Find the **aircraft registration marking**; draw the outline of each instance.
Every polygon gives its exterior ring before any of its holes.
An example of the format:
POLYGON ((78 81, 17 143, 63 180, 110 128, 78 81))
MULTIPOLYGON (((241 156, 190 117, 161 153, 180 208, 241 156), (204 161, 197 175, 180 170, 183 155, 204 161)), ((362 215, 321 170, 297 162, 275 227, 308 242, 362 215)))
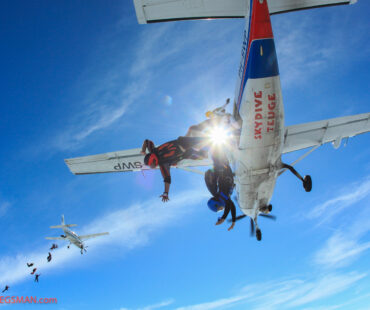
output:
POLYGON ((114 170, 120 171, 121 170, 133 170, 142 169, 143 167, 142 163, 140 162, 126 162, 128 163, 123 162, 121 163, 123 164, 119 163, 114 166, 114 170))

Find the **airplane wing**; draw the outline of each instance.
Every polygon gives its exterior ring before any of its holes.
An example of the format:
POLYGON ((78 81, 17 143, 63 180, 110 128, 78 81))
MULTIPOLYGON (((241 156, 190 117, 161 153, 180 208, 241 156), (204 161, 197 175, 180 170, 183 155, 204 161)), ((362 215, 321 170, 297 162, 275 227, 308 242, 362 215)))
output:
MULTIPOLYGON (((198 19, 221 18, 243 18, 248 14, 249 6, 248 1, 244 0, 134 0, 135 9, 138 21, 141 24, 179 20, 198 19)), ((268 0, 270 14, 284 13, 292 11, 326 6, 355 3, 358 0, 268 0)))
POLYGON ((78 236, 81 240, 85 240, 101 236, 106 235, 110 234, 108 233, 110 232, 103 232, 105 233, 100 233, 94 234, 84 235, 78 236))
POLYGON ((370 113, 365 113, 356 115, 331 119, 296 125, 286 127, 285 129, 283 153, 286 153, 310 147, 324 144, 330 142, 332 142, 335 148, 338 148, 342 139, 355 136, 370 131, 370 113))
MULTIPOLYGON (((135 149, 106 153, 96 155, 65 159, 65 161, 71 172, 76 175, 115 172, 123 172, 134 171, 149 170, 150 168, 144 164, 144 155, 140 154, 141 148, 137 148, 135 149)), ((212 164, 211 159, 193 160, 186 159, 179 162, 177 166, 180 168, 185 167, 208 166, 212 164)))
POLYGON ((50 240, 66 240, 66 238, 60 237, 45 237, 45 239, 50 240))

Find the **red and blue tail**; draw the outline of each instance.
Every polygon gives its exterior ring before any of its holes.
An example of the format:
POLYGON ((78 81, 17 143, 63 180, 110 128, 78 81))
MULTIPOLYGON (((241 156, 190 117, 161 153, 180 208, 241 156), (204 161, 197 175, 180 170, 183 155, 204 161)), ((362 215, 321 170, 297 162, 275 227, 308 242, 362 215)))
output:
POLYGON ((244 38, 242 50, 242 56, 239 71, 235 98, 237 111, 239 111, 243 97, 246 84, 249 79, 256 79, 270 77, 279 75, 278 65, 270 17, 267 0, 250 0, 250 5, 249 16, 246 16, 246 28, 244 32, 244 38))

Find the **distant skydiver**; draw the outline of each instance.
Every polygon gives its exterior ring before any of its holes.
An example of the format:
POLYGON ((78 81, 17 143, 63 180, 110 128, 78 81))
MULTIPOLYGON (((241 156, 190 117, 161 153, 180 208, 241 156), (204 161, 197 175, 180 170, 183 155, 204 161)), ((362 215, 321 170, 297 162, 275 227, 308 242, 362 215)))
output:
POLYGON ((48 254, 47 261, 50 262, 52 258, 52 256, 50 252, 48 252, 48 254))
POLYGON ((39 282, 39 276, 42 274, 36 274, 35 277, 34 282, 39 282))
POLYGON ((167 202, 169 199, 168 195, 171 182, 170 167, 177 164, 180 161, 184 159, 202 159, 205 155, 205 151, 198 151, 194 148, 200 149, 206 145, 205 139, 200 137, 179 137, 178 139, 167 142, 155 148, 153 141, 147 139, 143 142, 141 154, 146 155, 144 161, 145 165, 155 168, 158 164, 166 186, 164 192, 161 196, 163 202, 167 202), (146 149, 150 152, 146 154, 146 149))
POLYGON ((2 292, 3 293, 6 291, 8 291, 9 287, 7 284, 2 292))
POLYGON ((31 263, 27 263, 28 268, 29 267, 31 267, 35 264, 31 263))
POLYGON ((232 171, 230 167, 229 162, 225 154, 218 149, 212 152, 213 165, 213 169, 207 170, 205 177, 205 181, 208 189, 213 196, 208 202, 208 207, 214 212, 225 210, 223 214, 216 224, 219 225, 223 223, 227 217, 230 211, 232 215, 232 225, 228 229, 229 231, 234 228, 235 223, 236 219, 236 209, 234 204, 230 197, 233 191, 234 185, 234 179, 232 171))
POLYGON ((56 244, 52 244, 51 248, 49 249, 52 250, 59 248, 58 247, 58 245, 56 244))
POLYGON ((38 268, 34 268, 32 272, 29 274, 34 275, 37 269, 38 268))

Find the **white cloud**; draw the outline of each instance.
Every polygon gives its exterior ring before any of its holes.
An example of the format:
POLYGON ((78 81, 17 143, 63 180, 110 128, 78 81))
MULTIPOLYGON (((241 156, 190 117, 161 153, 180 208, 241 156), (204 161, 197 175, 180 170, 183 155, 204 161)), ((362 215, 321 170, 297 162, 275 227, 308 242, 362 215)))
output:
MULTIPOLYGON (((179 218, 193 210, 192 206, 197 205, 204 198, 204 193, 196 191, 185 191, 177 195, 173 195, 171 202, 164 207, 159 198, 142 203, 140 203, 114 211, 96 219, 93 223, 82 228, 78 233, 82 234, 95 233, 109 231, 110 235, 89 240, 87 243, 89 247, 88 257, 93 258, 93 253, 101 253, 101 247, 113 244, 115 248, 121 248, 123 252, 128 251, 145 244, 159 232, 166 227, 176 222, 179 218)), ((10 256, 0 257, 0 282, 10 285, 22 281, 31 276, 25 263, 32 261, 42 275, 48 270, 59 266, 63 266, 63 270, 69 266, 73 266, 76 259, 80 254, 78 249, 73 246, 68 250, 65 246, 53 252, 53 259, 51 263, 47 263, 46 258, 47 254, 41 247, 37 250, 30 253, 20 254, 14 257, 10 256)), ((55 231, 51 231, 50 236, 55 235, 55 231)))
POLYGON ((341 8, 332 7, 325 9, 310 10, 288 14, 275 15, 272 19, 273 27, 277 48, 279 65, 283 70, 281 74, 282 81, 284 86, 301 85, 306 81, 312 80, 313 76, 324 73, 343 61, 351 53, 352 60, 365 58, 369 47, 364 30, 362 22, 354 23, 352 19, 354 16, 350 14, 350 9, 347 8, 349 15, 344 12, 337 14, 329 13, 337 10, 337 13, 341 8), (353 53, 353 46, 357 46, 363 52, 359 53, 353 53), (354 33, 358 34, 355 36, 351 35, 354 33), (350 23, 351 27, 347 27, 350 23))
MULTIPOLYGON (((240 292, 232 296, 219 299, 213 301, 175 308, 177 310, 198 310, 221 309, 229 308, 236 309, 252 309, 256 310, 277 309, 284 309, 295 308, 309 304, 337 294, 346 290, 365 277, 367 275, 353 272, 344 274, 318 274, 314 279, 299 279, 299 278, 288 280, 273 281, 266 283, 251 284, 241 289, 240 292)), ((335 309, 335 305, 330 309, 335 309)))
POLYGON ((339 293, 345 290, 350 287, 355 283, 364 278, 367 274, 348 273, 350 274, 332 275, 327 275, 322 277, 311 287, 299 298, 295 298, 288 306, 295 307, 305 305, 311 302, 319 300, 339 293))
POLYGON ((336 268, 345 266, 350 264, 354 260, 361 254, 365 251, 370 248, 370 242, 360 243, 358 240, 354 239, 350 236, 346 236, 341 233, 335 233, 326 243, 314 256, 314 262, 327 268, 336 268))
POLYGON ((137 310, 150 310, 157 309, 168 306, 169 305, 173 303, 175 301, 172 299, 164 301, 163 301, 159 303, 143 307, 144 308, 140 308, 137 310))
POLYGON ((328 269, 335 269, 347 266, 359 257, 363 253, 370 248, 370 242, 361 242, 361 240, 370 230, 370 221, 369 216, 370 212, 365 208, 361 213, 358 214, 357 218, 350 216, 351 220, 349 225, 344 226, 344 228, 339 227, 318 251, 313 256, 313 263, 321 267, 328 269))
MULTIPOLYGON (((143 31, 139 33, 133 49, 123 48, 130 65, 120 63, 120 57, 95 78, 94 70, 84 77, 90 82, 75 82, 83 85, 78 95, 84 97, 78 104, 80 112, 72 117, 61 131, 52 138, 54 148, 58 150, 66 150, 79 147, 85 139, 98 131, 106 129, 125 116, 127 112, 133 104, 139 102, 141 97, 148 93, 156 90, 148 88, 154 80, 169 70, 180 72, 189 71, 189 67, 196 69, 200 64, 194 60, 199 56, 188 57, 179 62, 174 56, 183 54, 199 44, 203 44, 212 37, 216 40, 221 41, 230 36, 236 25, 230 25, 222 28, 218 27, 219 31, 209 27, 207 23, 190 23, 185 27, 179 29, 176 24, 149 25, 142 27, 143 31), (163 69, 171 64, 171 69, 163 69)), ((212 56, 221 59, 226 59, 231 50, 228 45, 222 49, 212 43, 211 50, 206 51, 212 56)), ((186 88, 198 75, 193 79, 189 80, 185 85, 180 85, 176 89, 176 93, 182 88, 186 88)), ((203 88, 207 83, 197 84, 197 89, 202 85, 200 93, 210 93, 203 88)), ((201 76, 213 77, 207 67, 207 75, 201 72, 201 76)), ((167 88, 163 80, 163 89, 167 88)), ((234 55, 239 58, 239 51, 234 55)))
POLYGON ((307 214, 307 217, 311 219, 320 218, 320 224, 332 218, 336 214, 340 212, 358 202, 367 197, 370 193, 370 180, 369 178, 365 180, 366 181, 353 183, 347 186, 344 190, 338 191, 340 194, 336 197, 329 200, 313 208, 313 210, 307 214))

